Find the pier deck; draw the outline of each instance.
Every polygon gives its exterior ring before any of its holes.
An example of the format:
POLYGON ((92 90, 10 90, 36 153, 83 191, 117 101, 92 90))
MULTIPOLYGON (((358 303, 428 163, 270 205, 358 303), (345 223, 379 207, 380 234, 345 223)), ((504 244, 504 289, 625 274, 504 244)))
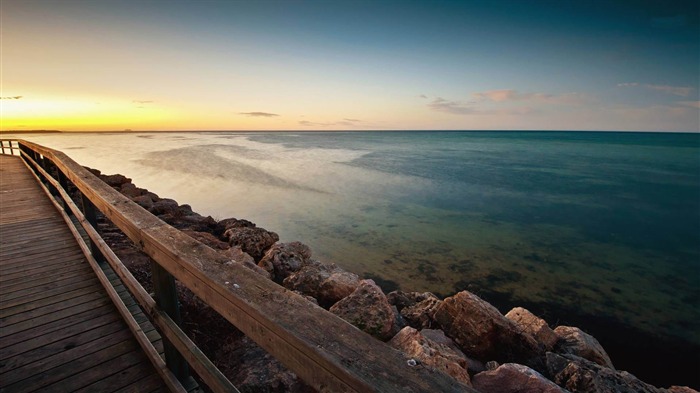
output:
MULTIPOLYGON (((163 381, 140 347, 88 263, 77 242, 60 214, 19 157, 0 155, 0 392, 61 391, 137 392, 167 391, 163 381)), ((152 342, 162 352, 162 344, 159 336, 132 300, 125 302, 152 342)), ((116 286, 123 299, 129 299, 122 286, 116 286)), ((111 271, 107 275, 113 280, 117 279, 111 271)))

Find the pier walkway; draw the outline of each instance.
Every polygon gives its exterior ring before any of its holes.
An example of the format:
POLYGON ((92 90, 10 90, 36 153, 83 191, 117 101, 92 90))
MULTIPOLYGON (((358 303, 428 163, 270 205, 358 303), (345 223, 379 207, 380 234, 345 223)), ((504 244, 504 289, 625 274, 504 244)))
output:
MULTIPOLYGON (((0 392, 54 391, 137 392, 163 391, 167 390, 157 371, 144 353, 98 279, 59 211, 52 203, 19 156, 0 155, 0 392)), ((160 337, 132 300, 127 306, 136 313, 135 317, 150 340, 162 351, 160 337)), ((117 287, 124 299, 129 299, 124 289, 117 287)), ((112 280, 117 278, 110 272, 112 280)))

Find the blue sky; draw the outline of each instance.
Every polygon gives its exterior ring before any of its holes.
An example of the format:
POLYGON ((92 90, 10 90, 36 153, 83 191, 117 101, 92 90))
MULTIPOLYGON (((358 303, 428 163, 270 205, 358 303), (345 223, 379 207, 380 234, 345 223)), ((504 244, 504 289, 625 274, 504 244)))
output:
POLYGON ((698 131, 698 91, 700 68, 699 6, 697 1, 337 1, 148 1, 2 0, 2 129, 57 128, 77 131, 134 129, 149 130, 216 129, 226 130, 331 129, 548 129, 698 131))

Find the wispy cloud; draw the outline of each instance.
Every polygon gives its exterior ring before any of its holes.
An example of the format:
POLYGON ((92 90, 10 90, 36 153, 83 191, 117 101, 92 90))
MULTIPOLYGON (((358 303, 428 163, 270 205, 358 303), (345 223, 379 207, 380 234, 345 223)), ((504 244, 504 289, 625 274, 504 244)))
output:
POLYGON ((679 101, 678 104, 689 107, 697 108, 700 109, 700 101, 679 101))
POLYGON ((313 127, 321 126, 322 127, 328 126, 335 125, 335 123, 330 123, 314 122, 310 121, 303 120, 298 122, 298 124, 302 126, 313 127))
POLYGON ((274 113, 262 112, 241 112, 238 114, 244 115, 250 117, 265 117, 265 118, 281 116, 279 115, 274 113))
POLYGON ((683 97, 687 97, 691 95, 694 90, 692 87, 689 87, 662 85, 642 84, 635 82, 630 83, 620 83, 616 85, 619 87, 628 88, 639 87, 652 90, 659 91, 664 93, 678 96, 683 97))
POLYGON ((343 126, 349 127, 366 126, 362 120, 350 118, 343 118, 342 120, 334 122, 317 122, 305 120, 299 121, 298 124, 302 126, 311 127, 320 127, 343 126))
POLYGON ((437 97, 427 105, 431 109, 440 112, 462 115, 473 114, 478 111, 474 108, 457 101, 449 101, 441 97, 437 97))
POLYGON ((23 98, 23 96, 8 96, 6 97, 0 97, 0 99, 5 100, 17 100, 23 98))
POLYGON ((132 103, 139 104, 149 104, 155 102, 151 100, 132 100, 132 103))
POLYGON ((476 101, 488 101, 502 103, 500 102, 517 101, 525 101, 552 104, 568 104, 570 105, 582 103, 585 99, 583 95, 579 93, 551 94, 545 93, 521 93, 513 89, 503 89, 499 90, 493 90, 482 92, 473 93, 472 96, 476 101))

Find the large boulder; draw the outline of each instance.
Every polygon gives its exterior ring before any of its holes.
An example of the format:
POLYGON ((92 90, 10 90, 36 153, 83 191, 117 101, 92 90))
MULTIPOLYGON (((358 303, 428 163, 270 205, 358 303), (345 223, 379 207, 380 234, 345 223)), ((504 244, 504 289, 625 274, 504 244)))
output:
POLYGON ((110 186, 113 187, 120 188, 122 184, 129 183, 131 183, 132 179, 126 177, 120 174, 116 174, 114 175, 101 175, 100 178, 106 183, 110 186))
POLYGON ((356 274, 348 272, 338 267, 334 264, 325 265, 315 261, 310 261, 299 270, 293 273, 283 280, 283 284, 287 289, 298 291, 302 294, 316 298, 319 305, 325 308, 329 308, 337 302, 354 292, 359 285, 360 279, 356 274))
POLYGON ((277 234, 258 227, 238 227, 229 229, 223 234, 231 246, 240 246, 242 250, 252 256, 257 261, 259 261, 270 247, 279 240, 279 236, 277 234))
POLYGON ((563 355, 547 352, 546 357, 546 365, 551 378, 556 383, 574 393, 661 393, 666 391, 643 382, 628 372, 615 370, 574 355, 563 355))
POLYGON ((446 336, 442 330, 438 329, 423 329, 419 331, 424 337, 436 343, 449 347, 456 353, 457 353, 465 359, 469 373, 473 375, 486 370, 486 369, 483 363, 475 359, 467 357, 454 342, 453 340, 446 336))
POLYGON ((437 298, 433 293, 429 292, 411 292, 397 291, 393 291, 387 294, 387 298, 390 304, 396 306, 399 311, 406 307, 412 306, 419 302, 420 302, 429 298, 437 298))
POLYGON ((536 316, 526 309, 521 307, 515 307, 504 316, 513 322, 526 333, 530 334, 545 350, 550 351, 554 348, 559 338, 543 319, 536 316))
POLYGON ((564 393, 566 391, 536 371, 524 365, 513 363, 506 363, 493 370, 486 371, 476 374, 472 379, 473 386, 481 393, 564 393))
POLYGON ((432 341, 413 328, 409 327, 405 327, 389 341, 389 345, 400 350, 410 357, 417 361, 422 365, 442 372, 465 384, 470 384, 470 379, 467 370, 467 361, 463 354, 457 352, 448 346, 432 341))
POLYGON ((163 198, 154 203, 149 210, 152 214, 159 216, 160 215, 169 214, 174 215, 178 209, 179 205, 175 200, 167 198, 163 198))
POLYGON ((257 225, 247 220, 241 219, 232 218, 228 218, 217 222, 214 228, 214 234, 217 236, 223 236, 226 230, 233 228, 244 228, 242 227, 253 228, 257 225))
POLYGON ((437 309, 442 302, 435 295, 429 294, 433 296, 427 297, 423 300, 409 306, 404 307, 400 312, 402 317, 406 320, 409 325, 418 329, 428 329, 433 328, 435 324, 434 315, 437 309))
POLYGON ((262 268, 268 272, 274 281, 280 283, 291 274, 301 269, 309 260, 311 256, 311 251, 309 247, 302 243, 298 242, 275 244, 268 250, 258 264, 262 268))
POLYGON ((394 325, 395 317, 391 307, 382 291, 373 281, 368 279, 360 281, 359 285, 353 293, 339 301, 331 307, 329 311, 333 313, 369 334, 381 340, 386 341, 392 337, 392 329, 394 325))
POLYGON ((559 336, 560 340, 556 352, 567 354, 572 354, 589 360, 606 367, 614 369, 612 362, 607 353, 597 339, 576 327, 563 326, 559 326, 553 330, 559 336))
POLYGON ((145 189, 140 188, 136 187, 137 186, 132 183, 125 183, 120 186, 120 192, 124 195, 130 198, 132 198, 145 195, 148 191, 145 189))
POLYGON ((434 315, 434 319, 446 334, 453 339, 463 352, 480 360, 496 360, 500 362, 521 362, 537 356, 540 352, 537 342, 529 335, 521 331, 513 322, 506 318, 492 305, 467 291, 463 291, 451 297, 446 298, 437 308, 434 315))

